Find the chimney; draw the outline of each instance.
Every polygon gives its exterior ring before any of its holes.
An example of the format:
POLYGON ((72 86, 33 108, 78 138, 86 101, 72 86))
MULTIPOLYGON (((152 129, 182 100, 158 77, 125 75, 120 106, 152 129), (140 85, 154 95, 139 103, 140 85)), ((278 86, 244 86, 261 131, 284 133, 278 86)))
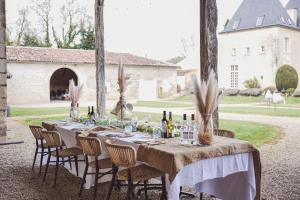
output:
POLYGON ((297 27, 298 25, 298 11, 295 7, 294 9, 288 9, 287 11, 289 15, 297 27))

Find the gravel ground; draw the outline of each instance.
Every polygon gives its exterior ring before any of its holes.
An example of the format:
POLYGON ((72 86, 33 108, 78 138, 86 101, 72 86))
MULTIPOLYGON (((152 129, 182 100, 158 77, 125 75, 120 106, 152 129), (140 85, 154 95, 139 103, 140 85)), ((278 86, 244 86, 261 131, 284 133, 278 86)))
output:
MULTIPOLYGON (((34 150, 34 141, 27 127, 24 126, 12 120, 8 120, 8 126, 10 130, 9 137, 15 140, 24 140, 24 144, 0 146, 0 199, 91 199, 93 190, 84 190, 82 197, 78 198, 80 179, 70 174, 67 170, 62 167, 59 170, 56 189, 52 189, 54 168, 50 166, 47 180, 43 184, 42 178, 38 173, 38 168, 31 172, 31 167, 34 150)), ((300 119, 294 118, 292 119, 288 118, 270 117, 243 115, 227 114, 221 114, 221 118, 239 120, 260 122, 279 126, 283 127, 285 134, 283 138, 276 144, 268 145, 264 145, 260 150, 263 169, 262 180, 262 198, 270 200, 300 200, 300 119)), ((108 185, 106 184, 100 184, 98 190, 97 199, 104 199, 108 185)), ((114 191, 111 200, 124 199, 126 193, 125 188, 120 191, 114 191)), ((159 199, 159 192, 151 191, 149 195, 151 199, 159 199)), ((181 198, 183 199, 200 199, 198 198, 181 198)), ((208 200, 211 199, 207 197, 204 199, 208 200)))

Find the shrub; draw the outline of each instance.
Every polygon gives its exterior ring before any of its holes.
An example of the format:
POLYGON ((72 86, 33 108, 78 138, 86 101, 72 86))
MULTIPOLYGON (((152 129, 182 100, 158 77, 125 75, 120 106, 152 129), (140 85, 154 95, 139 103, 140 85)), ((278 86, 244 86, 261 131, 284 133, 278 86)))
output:
POLYGON ((244 83, 244 86, 249 89, 252 88, 260 88, 261 87, 259 82, 256 78, 255 76, 253 79, 246 80, 244 83))
POLYGON ((235 96, 239 94, 240 90, 238 89, 224 89, 223 92, 223 96, 235 96))
POLYGON ((298 76, 296 70, 292 67, 288 65, 283 65, 283 66, 279 68, 276 74, 276 78, 275 81, 276 83, 276 87, 278 91, 282 91, 283 89, 292 88, 296 89, 298 84, 298 76))
POLYGON ((294 92, 293 95, 295 97, 300 97, 300 90, 298 90, 294 92))
POLYGON ((295 91, 295 89, 293 88, 289 88, 286 90, 286 94, 289 96, 292 96, 295 91))
POLYGON ((260 96, 262 94, 262 90, 259 88, 251 88, 249 89, 245 89, 240 91, 239 94, 243 96, 260 96))

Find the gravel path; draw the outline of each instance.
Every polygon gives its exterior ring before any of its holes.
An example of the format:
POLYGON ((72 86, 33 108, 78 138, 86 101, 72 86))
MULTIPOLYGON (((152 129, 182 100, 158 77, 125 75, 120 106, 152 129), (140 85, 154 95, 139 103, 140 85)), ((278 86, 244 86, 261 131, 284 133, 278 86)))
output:
MULTIPOLYGON (((0 146, 0 199, 80 199, 77 194, 79 189, 80 179, 72 175, 64 169, 60 167, 57 186, 57 189, 50 188, 53 182, 52 177, 53 167, 49 167, 49 177, 45 183, 43 183, 36 168, 32 173, 31 167, 34 150, 34 141, 27 127, 24 126, 12 120, 8 120, 8 126, 10 130, 9 137, 19 140, 24 140, 25 144, 0 146)), ((260 148, 263 169, 262 180, 262 198, 270 200, 300 200, 300 118, 290 118, 233 114, 225 114, 223 113, 219 116, 224 119, 259 122, 283 127, 285 135, 277 144, 265 145, 260 148)), ((103 199, 107 189, 107 184, 101 184, 99 187, 98 199, 103 199)), ((114 191, 112 200, 125 199, 124 195, 127 192, 123 191, 114 191)), ((81 199, 91 199, 92 195, 92 190, 85 190, 81 199)), ((151 199, 158 199, 158 192, 150 192, 151 199)), ((204 198, 207 200, 210 198, 204 198)))

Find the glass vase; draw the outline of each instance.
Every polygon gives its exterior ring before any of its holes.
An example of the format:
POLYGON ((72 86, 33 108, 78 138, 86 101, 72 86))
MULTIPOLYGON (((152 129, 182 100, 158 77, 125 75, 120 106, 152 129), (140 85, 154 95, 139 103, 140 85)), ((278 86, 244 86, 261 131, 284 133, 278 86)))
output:
POLYGON ((207 145, 211 145, 212 144, 214 131, 213 126, 213 120, 212 115, 199 115, 198 126, 198 140, 199 144, 207 145))

